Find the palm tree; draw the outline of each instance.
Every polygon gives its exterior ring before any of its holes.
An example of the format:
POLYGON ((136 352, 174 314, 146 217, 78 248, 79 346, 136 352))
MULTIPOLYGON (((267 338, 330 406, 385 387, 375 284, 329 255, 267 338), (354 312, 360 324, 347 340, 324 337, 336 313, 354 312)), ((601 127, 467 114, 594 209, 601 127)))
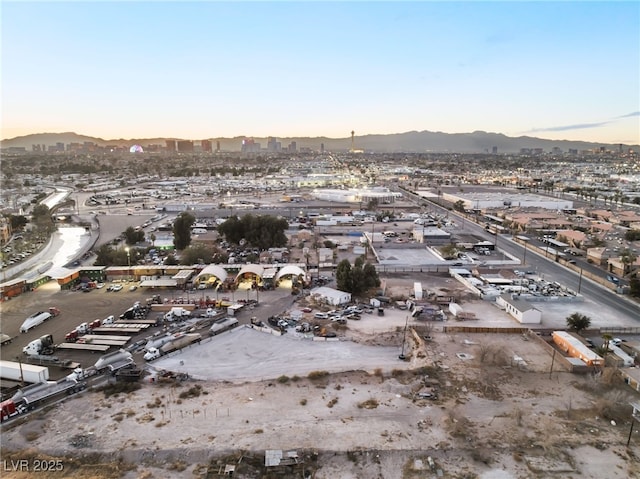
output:
POLYGON ((577 312, 572 314, 566 318, 566 323, 568 328, 578 333, 589 328, 591 324, 591 318, 583 314, 577 312))
POLYGON ((602 339, 604 340, 603 348, 606 352, 609 348, 610 341, 613 339, 613 336, 610 334, 605 333, 605 334, 602 335, 602 339))

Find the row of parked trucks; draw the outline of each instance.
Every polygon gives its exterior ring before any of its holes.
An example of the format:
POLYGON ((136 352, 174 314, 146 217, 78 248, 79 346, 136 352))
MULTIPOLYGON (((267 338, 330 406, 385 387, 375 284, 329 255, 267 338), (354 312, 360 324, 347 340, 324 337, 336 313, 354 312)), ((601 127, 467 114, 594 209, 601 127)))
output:
POLYGON ((76 368, 71 374, 57 381, 48 381, 48 368, 42 368, 46 373, 40 373, 30 376, 29 365, 2 361, 2 377, 11 374, 24 382, 33 381, 34 383, 19 390, 10 398, 0 403, 0 419, 4 421, 18 415, 34 409, 50 401, 84 390, 87 386, 87 378, 99 374, 107 374, 115 375, 124 370, 135 373, 139 376, 138 372, 134 367, 133 357, 130 353, 122 349, 105 355, 98 359, 92 367, 86 369, 76 368))

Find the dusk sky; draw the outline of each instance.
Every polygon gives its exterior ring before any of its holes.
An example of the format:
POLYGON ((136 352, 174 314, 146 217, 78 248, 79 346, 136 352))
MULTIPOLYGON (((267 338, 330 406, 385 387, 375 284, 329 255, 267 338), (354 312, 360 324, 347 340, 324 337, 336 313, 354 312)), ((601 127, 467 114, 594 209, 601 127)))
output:
POLYGON ((72 131, 105 139, 171 137, 195 139, 242 136, 324 136, 344 139, 353 129, 357 135, 395 133, 423 130, 462 133, 479 130, 522 136, 640 145, 640 2, 578 2, 264 2, 14 2, 2 0, 1 87, 3 139, 31 133, 72 131))

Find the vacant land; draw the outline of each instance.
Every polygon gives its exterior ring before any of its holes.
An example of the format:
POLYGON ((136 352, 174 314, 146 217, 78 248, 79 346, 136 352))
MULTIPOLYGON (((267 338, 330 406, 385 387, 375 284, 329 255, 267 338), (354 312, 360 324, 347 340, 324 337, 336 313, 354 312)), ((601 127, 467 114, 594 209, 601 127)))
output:
MULTIPOLYGON (((218 477, 212 472, 227 464, 236 466, 236 477, 270 477, 263 466, 265 449, 297 450, 300 465, 284 467, 291 474, 302 474, 303 469, 316 478, 353 477, 409 478, 435 477, 438 468, 448 477, 490 477, 513 478, 536 477, 627 478, 639 475, 639 434, 633 434, 630 447, 625 447, 629 429, 629 390, 615 386, 615 378, 609 374, 582 377, 560 372, 549 373, 550 359, 531 341, 525 341, 518 335, 447 335, 435 332, 433 341, 410 340, 411 362, 389 361, 389 367, 329 374, 321 368, 300 376, 282 374, 271 379, 234 383, 226 381, 145 382, 139 390, 108 395, 103 391, 91 392, 60 404, 3 433, 3 459, 10 460, 47 454, 63 460, 67 469, 63 477, 218 477), (528 361, 526 367, 511 365, 513 352, 528 361), (101 462, 110 466, 98 469, 89 465, 101 462)), ((286 345, 278 354, 286 361, 286 345)), ((16 472, 4 477, 28 477, 16 472)), ((269 358, 255 357, 257 363, 269 358)))

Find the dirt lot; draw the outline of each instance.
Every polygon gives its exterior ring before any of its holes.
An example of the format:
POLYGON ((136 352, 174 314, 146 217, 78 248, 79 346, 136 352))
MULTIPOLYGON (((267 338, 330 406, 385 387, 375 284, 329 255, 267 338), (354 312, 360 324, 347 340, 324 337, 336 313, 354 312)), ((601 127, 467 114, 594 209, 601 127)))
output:
MULTIPOLYGON (((250 348, 222 349, 223 357, 202 355, 199 360, 219 372, 222 359, 236 375, 225 380, 145 381, 140 389, 128 392, 92 391, 35 414, 2 434, 3 477, 30 478, 34 471, 10 472, 12 464, 34 465, 48 456, 61 460, 63 471, 46 477, 145 478, 217 477, 226 464, 236 466, 235 477, 305 477, 326 478, 402 478, 435 477, 440 469, 444 477, 492 479, 566 477, 591 479, 640 477, 640 434, 633 432, 629 448, 626 444, 630 426, 630 400, 640 400, 608 371, 598 376, 578 376, 556 371, 550 374, 551 358, 535 341, 525 341, 521 335, 444 334, 438 322, 428 342, 410 333, 406 342, 407 363, 397 358, 407 317, 405 310, 388 310, 383 318, 371 315, 350 324, 343 334, 352 340, 331 347, 378 346, 390 359, 365 368, 345 353, 341 372, 333 372, 337 353, 328 358, 316 353, 312 359, 289 355, 293 337, 275 338, 275 347, 254 351, 250 348), (265 449, 297 450, 299 465, 264 468, 265 449), (241 365, 234 354, 252 359, 256 367, 241 365), (434 394, 437 399, 419 397, 417 393, 434 394), (268 364, 271 374, 266 376, 261 364, 268 364), (518 355, 527 365, 513 361, 518 355)), ((66 293, 81 301, 94 294, 66 293)), ((451 288, 450 284, 434 282, 434 287, 451 288)), ((116 296, 103 295, 104 300, 115 301, 116 296)), ((405 288, 403 284, 395 283, 389 287, 405 288)))

